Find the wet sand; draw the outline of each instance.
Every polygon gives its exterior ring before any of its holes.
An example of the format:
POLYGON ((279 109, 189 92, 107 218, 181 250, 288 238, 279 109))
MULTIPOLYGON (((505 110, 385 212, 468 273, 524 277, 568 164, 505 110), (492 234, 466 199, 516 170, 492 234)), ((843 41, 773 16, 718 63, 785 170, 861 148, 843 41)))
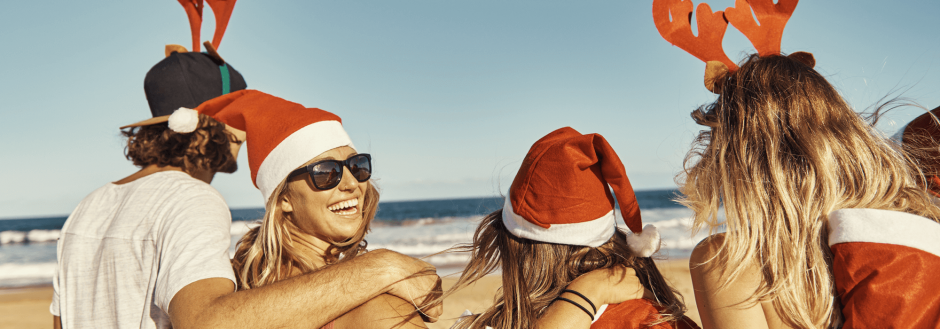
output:
MULTIPOLYGON (((50 328, 52 324, 52 315, 48 312, 53 290, 51 286, 35 287, 8 289, 0 289, 0 328, 50 328)), ((496 276, 490 276, 465 289, 457 292, 445 301, 445 312, 440 321, 428 325, 432 329, 444 329, 449 328, 463 311, 468 309, 475 313, 485 310, 492 302, 494 294, 500 284, 500 278, 496 276)), ((687 259, 658 262, 659 268, 669 282, 681 292, 689 309, 687 315, 698 323, 700 319, 694 301, 694 296, 689 272, 687 259)), ((449 276, 444 278, 444 289, 449 288, 455 283, 457 276, 449 276)))

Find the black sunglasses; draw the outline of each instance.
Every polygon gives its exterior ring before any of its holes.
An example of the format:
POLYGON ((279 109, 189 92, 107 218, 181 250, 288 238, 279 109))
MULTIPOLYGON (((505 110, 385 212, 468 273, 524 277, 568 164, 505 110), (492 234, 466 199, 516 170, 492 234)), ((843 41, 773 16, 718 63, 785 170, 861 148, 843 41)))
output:
POLYGON ((321 190, 328 190, 337 186, 341 181, 344 174, 344 167, 349 169, 351 174, 355 177, 358 182, 364 182, 370 179, 372 171, 371 158, 371 154, 357 154, 345 160, 325 160, 316 162, 297 169, 291 172, 287 178, 289 179, 308 172, 315 187, 321 190))

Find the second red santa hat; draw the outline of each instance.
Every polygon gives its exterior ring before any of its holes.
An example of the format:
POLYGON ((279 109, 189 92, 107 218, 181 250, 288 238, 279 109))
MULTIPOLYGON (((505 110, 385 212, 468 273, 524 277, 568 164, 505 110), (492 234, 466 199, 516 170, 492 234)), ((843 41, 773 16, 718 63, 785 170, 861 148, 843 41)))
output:
POLYGON ((615 232, 614 200, 609 189, 616 194, 622 217, 631 232, 627 232, 627 241, 632 252, 638 257, 648 257, 660 249, 660 236, 655 227, 650 224, 643 228, 638 203, 622 162, 603 136, 596 134, 581 134, 569 126, 554 131, 540 139, 530 148, 510 188, 503 210, 502 220, 507 229, 517 237, 552 243, 597 247, 607 242, 615 232))
POLYGON ((325 151, 342 146, 348 146, 355 149, 351 140, 342 125, 340 117, 332 113, 316 108, 307 108, 300 104, 292 102, 255 90, 241 90, 206 101, 193 110, 182 108, 176 111, 169 118, 168 123, 170 128, 177 132, 188 133, 194 130, 198 121, 198 114, 205 114, 233 128, 245 131, 249 165, 253 182, 262 193, 266 204, 277 186, 286 178, 289 173, 325 151))

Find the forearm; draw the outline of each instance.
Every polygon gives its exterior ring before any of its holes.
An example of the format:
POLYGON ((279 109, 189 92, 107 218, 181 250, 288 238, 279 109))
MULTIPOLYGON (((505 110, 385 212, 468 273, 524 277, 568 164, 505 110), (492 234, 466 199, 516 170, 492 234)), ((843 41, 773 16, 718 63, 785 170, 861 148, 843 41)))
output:
POLYGON ((204 307, 178 307, 171 305, 171 317, 176 319, 180 318, 193 319, 186 325, 178 325, 174 320, 174 326, 180 328, 235 327, 319 328, 352 309, 387 291, 390 285, 410 274, 394 270, 378 252, 371 252, 358 257, 354 260, 333 265, 318 271, 253 289, 224 294, 208 300, 204 307))
POLYGON ((545 312, 542 317, 537 320, 536 329, 559 329, 563 328, 580 329, 589 329, 592 323, 592 319, 581 309, 565 301, 554 301, 545 312))

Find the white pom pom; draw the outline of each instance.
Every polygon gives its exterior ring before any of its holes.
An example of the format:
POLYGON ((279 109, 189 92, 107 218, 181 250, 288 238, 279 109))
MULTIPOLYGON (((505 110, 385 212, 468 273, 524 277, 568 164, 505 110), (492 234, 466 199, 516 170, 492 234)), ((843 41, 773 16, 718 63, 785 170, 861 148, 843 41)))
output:
POLYGON ((630 232, 626 233, 626 239, 629 247, 636 257, 649 257, 660 249, 661 243, 661 239, 660 234, 655 226, 649 224, 644 227, 641 233, 637 234, 630 232))
POLYGON ((168 125, 170 129, 178 133, 191 133, 197 128, 199 121, 198 111, 182 107, 173 112, 168 119, 168 125))

